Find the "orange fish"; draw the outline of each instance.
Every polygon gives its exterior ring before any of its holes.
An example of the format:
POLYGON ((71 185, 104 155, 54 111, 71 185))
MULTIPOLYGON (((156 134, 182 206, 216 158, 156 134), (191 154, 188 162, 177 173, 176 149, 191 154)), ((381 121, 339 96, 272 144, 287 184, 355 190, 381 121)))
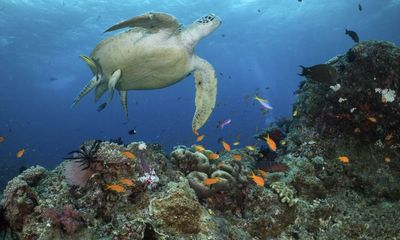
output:
POLYGON ((201 134, 203 135, 198 135, 196 139, 197 143, 198 142, 202 141, 205 136, 205 134, 201 134))
POLYGON ((17 158, 21 158, 24 154, 25 153, 25 149, 22 149, 18 151, 16 155, 17 158))
POLYGON ((128 151, 124 151, 120 153, 129 159, 133 159, 136 158, 135 154, 131 153, 133 152, 128 151))
POLYGON ((234 144, 232 145, 236 146, 240 144, 240 142, 237 141, 232 143, 234 144))
POLYGON ((237 154, 233 154, 232 156, 235 160, 240 161, 242 159, 241 155, 237 154))
POLYGON ((106 189, 109 190, 120 193, 123 192, 125 192, 125 188, 119 185, 115 184, 111 184, 107 185, 106 189))
POLYGON ((269 173, 260 169, 257 169, 257 171, 262 177, 266 177, 268 174, 269 173))
POLYGON ((346 164, 350 163, 349 162, 349 158, 346 156, 339 156, 338 159, 339 160, 343 163, 346 164))
POLYGON ((193 133, 198 136, 199 134, 197 130, 195 129, 193 129, 193 133))
POLYGON ((133 186, 134 184, 133 180, 127 178, 123 178, 119 180, 119 182, 129 187, 133 186))
POLYGON ((219 155, 215 153, 212 153, 208 155, 208 158, 211 160, 215 160, 219 158, 219 155))
POLYGON ((374 117, 369 117, 368 120, 374 123, 378 122, 376 121, 378 120, 374 117))
POLYGON ((393 137, 393 134, 391 133, 387 135, 386 134, 385 139, 386 141, 390 141, 393 137))
POLYGON ((265 183, 263 178, 259 176, 256 176, 253 172, 251 176, 248 176, 255 182, 257 186, 264 186, 265 183))
POLYGON ((213 178, 208 178, 204 179, 203 183, 208 186, 216 183, 219 182, 220 179, 217 177, 213 178))
POLYGON ((222 144, 225 151, 230 151, 231 149, 230 145, 224 141, 221 141, 222 144))
POLYGON ((205 149, 202 145, 195 145, 194 147, 196 151, 202 152, 206 150, 205 149))
POLYGON ((0 136, 0 143, 4 141, 6 139, 2 136, 0 136))
POLYGON ((269 137, 269 136, 268 134, 266 138, 263 139, 265 139, 268 146, 270 150, 275 151, 276 151, 277 147, 275 142, 269 137))

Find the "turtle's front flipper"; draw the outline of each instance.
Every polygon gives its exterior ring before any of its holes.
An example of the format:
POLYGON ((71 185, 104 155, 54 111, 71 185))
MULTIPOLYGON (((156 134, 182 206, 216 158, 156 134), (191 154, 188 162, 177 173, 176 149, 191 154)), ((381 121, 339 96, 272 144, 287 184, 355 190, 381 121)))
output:
POLYGON ((117 83, 121 76, 121 71, 122 70, 118 69, 112 75, 108 83, 108 89, 110 92, 108 103, 111 102, 112 99, 114 94, 115 87, 117 83))
POLYGON ((128 120, 128 116, 127 101, 127 91, 119 91, 121 104, 122 104, 123 109, 126 119, 127 120, 128 120))
POLYGON ((96 76, 94 76, 89 82, 81 91, 79 95, 74 99, 72 106, 74 106, 87 94, 101 82, 100 78, 99 78, 96 76))
POLYGON ((217 89, 217 81, 214 70, 211 64, 204 60, 196 56, 193 62, 195 72, 194 72, 196 91, 195 105, 196 107, 195 113, 192 122, 192 129, 196 131, 203 126, 209 117, 213 110, 215 106, 217 89))

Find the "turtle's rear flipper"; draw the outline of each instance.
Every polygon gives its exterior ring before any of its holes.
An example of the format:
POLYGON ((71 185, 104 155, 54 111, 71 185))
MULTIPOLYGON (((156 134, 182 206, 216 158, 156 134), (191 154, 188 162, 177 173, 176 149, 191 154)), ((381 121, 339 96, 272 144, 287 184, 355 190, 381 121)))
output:
POLYGON ((124 113, 127 121, 128 121, 128 115, 127 100, 127 91, 119 91, 120 97, 120 99, 124 113))
POLYGON ((75 98, 73 102, 72 107, 74 106, 87 94, 101 82, 101 81, 97 76, 93 76, 93 77, 89 82, 81 91, 79 95, 75 98))
POLYGON ((196 131, 203 126, 208 119, 213 110, 215 106, 217 89, 217 81, 214 70, 211 64, 203 59, 196 57, 193 62, 195 71, 194 73, 196 90, 195 104, 196 108, 194 116, 192 122, 192 129, 196 131))
POLYGON ((121 76, 121 70, 119 69, 117 69, 112 75, 110 79, 109 80, 108 85, 108 89, 110 92, 108 103, 111 102, 112 99, 114 94, 115 87, 117 83, 121 76))
POLYGON ((97 102, 103 95, 108 88, 108 85, 106 81, 103 81, 97 85, 95 92, 95 102, 97 102))

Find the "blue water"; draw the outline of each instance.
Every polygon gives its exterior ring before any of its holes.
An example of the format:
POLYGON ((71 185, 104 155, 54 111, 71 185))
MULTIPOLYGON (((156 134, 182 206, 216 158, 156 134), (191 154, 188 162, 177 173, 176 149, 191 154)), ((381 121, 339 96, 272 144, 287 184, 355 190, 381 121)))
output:
POLYGON ((181 23, 188 25, 200 17, 212 12, 219 16, 223 22, 219 29, 199 43, 195 52, 214 66, 218 77, 217 107, 200 133, 207 134, 202 143, 207 148, 217 150, 221 147, 216 140, 221 137, 232 143, 235 135, 240 134, 241 146, 254 144, 255 129, 264 127, 277 119, 290 116, 296 97, 293 93, 302 79, 297 74, 299 64, 307 66, 324 62, 338 54, 345 53, 354 43, 344 32, 345 27, 356 31, 362 40, 386 40, 400 45, 400 0, 307 0, 244 0, 226 1, 204 0, 200 1, 184 0, 153 1, 147 0, 124 1, 74 0, 1 0, 0 8, 0 135, 6 138, 0 145, 0 161, 2 169, 7 169, 8 174, 17 174, 19 165, 39 165, 51 168, 60 163, 69 151, 76 149, 83 141, 91 139, 108 139, 122 137, 126 143, 140 140, 162 144, 168 153, 172 146, 180 144, 190 145, 196 142, 191 129, 191 122, 194 111, 194 81, 192 76, 168 88, 148 91, 129 91, 128 98, 130 120, 127 125, 117 96, 103 112, 95 111, 99 104, 94 104, 94 93, 89 93, 76 108, 70 108, 70 104, 93 75, 85 63, 78 58, 80 54, 89 55, 98 42, 114 33, 102 34, 103 31, 117 22, 150 11, 166 12, 176 16, 181 23), (269 100, 274 109, 265 116, 261 113, 259 104, 251 99, 258 92, 259 96, 269 100), (232 118, 232 123, 223 130, 216 128, 218 121, 232 118), (22 148, 26 148, 24 157, 16 160, 15 153, 22 148), (135 127, 138 133, 131 137, 127 132, 135 127), (359 3, 363 6, 363 12, 358 10, 359 3))

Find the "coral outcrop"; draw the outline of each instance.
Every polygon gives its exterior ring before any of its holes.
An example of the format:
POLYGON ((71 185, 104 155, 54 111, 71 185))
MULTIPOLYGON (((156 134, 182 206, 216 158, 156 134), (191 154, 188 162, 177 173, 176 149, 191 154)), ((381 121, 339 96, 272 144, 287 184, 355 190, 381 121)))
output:
POLYGON ((275 126, 264 130, 256 137, 263 142, 253 149, 246 148, 216 153, 199 147, 179 146, 167 156, 158 145, 141 142, 134 142, 128 145, 103 141, 86 141, 79 149, 91 149, 90 158, 81 154, 70 157, 51 172, 39 166, 28 169, 9 182, 0 205, 0 231, 16 239, 103 239, 123 240, 128 239, 256 239, 400 239, 400 154, 399 150, 400 88, 400 49, 386 42, 369 41, 357 44, 344 55, 338 56, 327 62, 337 70, 338 80, 332 86, 306 79, 300 86, 293 119, 280 122, 275 126), (265 135, 277 142, 277 151, 270 150, 265 145, 265 135), (262 178, 257 184, 249 176, 262 178), (340 161, 344 157, 349 158, 348 162, 340 161))

